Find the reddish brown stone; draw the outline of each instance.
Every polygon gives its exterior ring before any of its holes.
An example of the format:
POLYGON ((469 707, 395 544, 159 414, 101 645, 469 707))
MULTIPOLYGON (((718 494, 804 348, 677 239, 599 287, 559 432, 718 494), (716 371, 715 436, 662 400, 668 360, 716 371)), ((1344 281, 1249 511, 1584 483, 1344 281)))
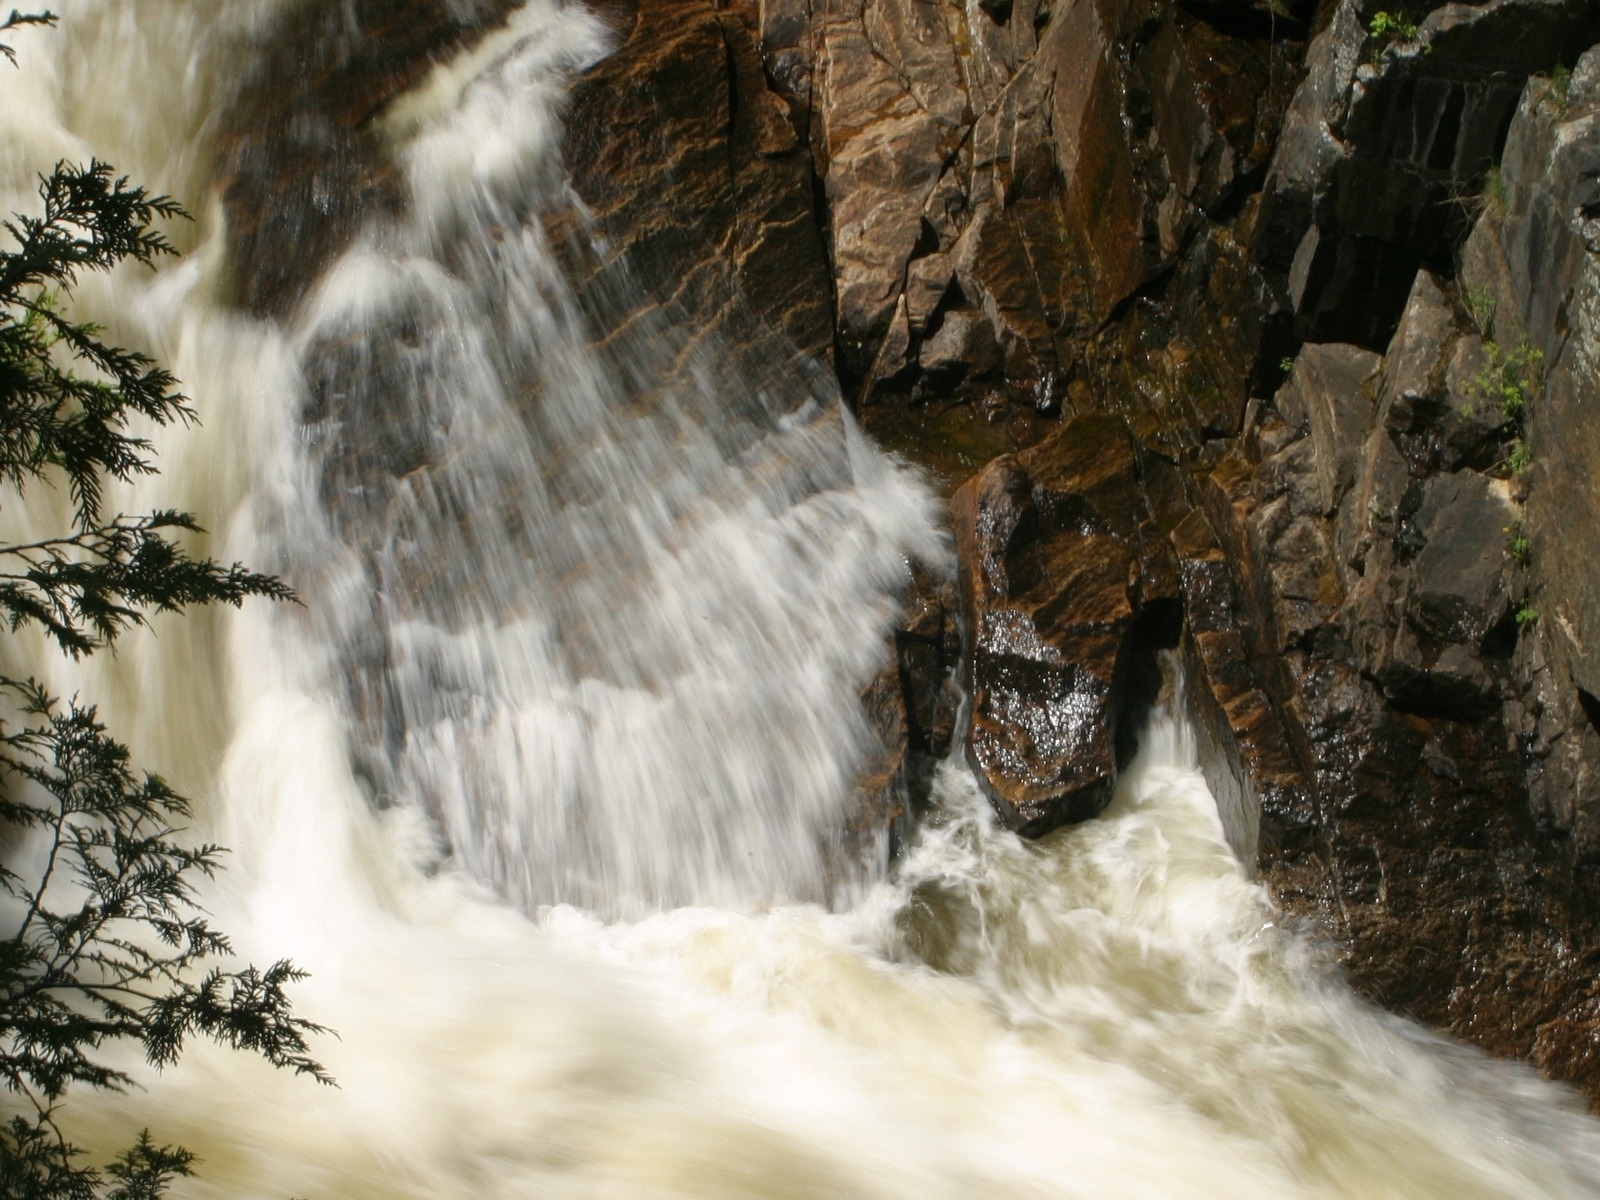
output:
MULTIPOLYGON (((801 352, 826 358, 834 341, 823 244, 812 208, 811 158, 802 139, 800 118, 769 84, 760 51, 757 5, 750 0, 721 4, 708 0, 640 0, 632 30, 617 51, 581 77, 572 88, 564 150, 573 188, 586 203, 612 256, 627 256, 634 279, 683 321, 724 328, 735 343, 744 335, 733 315, 749 311, 763 325, 782 331, 801 352)), ((578 255, 571 264, 581 282, 598 267, 578 255)), ((569 214, 552 214, 558 236, 568 229, 569 214)))
POLYGON ((1139 617, 1167 597, 1150 594, 1144 578, 1141 526, 1148 518, 1139 484, 1134 446, 1124 425, 1112 417, 1075 418, 1047 441, 1019 455, 999 458, 952 498, 962 600, 970 632, 968 752, 980 779, 1007 823, 1031 836, 1096 814, 1108 801, 1137 716, 1131 701, 1140 688, 1140 659, 1152 650, 1138 635, 1139 617))

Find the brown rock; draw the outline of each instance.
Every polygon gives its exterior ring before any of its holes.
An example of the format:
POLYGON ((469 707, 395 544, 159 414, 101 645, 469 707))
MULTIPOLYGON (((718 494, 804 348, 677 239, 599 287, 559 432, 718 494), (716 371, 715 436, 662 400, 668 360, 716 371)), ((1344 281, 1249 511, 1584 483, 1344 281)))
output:
POLYGON ((1131 437, 1115 418, 1089 417, 1073 420, 1033 450, 999 459, 957 493, 952 501, 963 606, 971 632, 969 756, 1004 821, 1030 836, 1096 814, 1109 799, 1119 764, 1131 750, 1137 715, 1131 709, 1153 654, 1138 620, 1174 597, 1150 595, 1142 585, 1140 523, 1144 510, 1131 437))
POLYGON ((469 45, 503 23, 515 5, 509 0, 467 0, 466 4, 424 0, 354 0, 351 4, 297 9, 258 41, 251 70, 218 118, 216 183, 226 211, 234 303, 254 315, 280 316, 291 310, 324 267, 346 247, 365 219, 403 204, 393 164, 373 123, 391 101, 419 81, 438 59, 469 45))
POLYGON ((937 6, 924 0, 837 0, 818 9, 815 38, 818 48, 815 100, 818 159, 829 204, 837 331, 850 373, 863 372, 883 335, 905 281, 907 264, 921 237, 924 207, 941 175, 946 155, 960 138, 956 128, 966 109, 947 32, 937 6))
POLYGON ((1170 534, 1178 559, 1187 624, 1183 646, 1188 688, 1185 698, 1201 742, 1201 765, 1218 806, 1230 843, 1242 862, 1253 870, 1262 851, 1263 822, 1270 854, 1276 859, 1296 836, 1303 842, 1312 818, 1310 777, 1288 725, 1264 689, 1251 653, 1239 629, 1244 613, 1226 554, 1205 515, 1196 509, 1170 534))
MULTIPOLYGON (((674 306, 695 326, 723 325, 730 310, 748 311, 768 327, 783 332, 801 352, 826 357, 833 343, 825 256, 811 205, 811 166, 786 101, 770 88, 760 52, 761 15, 751 0, 721 5, 709 0, 640 0, 633 30, 615 53, 581 76, 572 89, 564 150, 573 188, 588 205, 613 257, 626 254, 634 277, 661 302, 674 306)), ((580 282, 598 268, 579 253, 568 256, 580 282)), ((566 229, 570 214, 554 214, 556 233, 566 229)), ((769 28, 784 29, 781 19, 768 10, 769 28)), ((729 326, 729 339, 737 344, 745 335, 729 326)))
POLYGON ((960 697, 955 678, 960 655, 960 639, 955 620, 955 591, 952 580, 936 576, 914 564, 902 619, 889 638, 883 667, 861 691, 863 709, 878 740, 878 749, 857 776, 852 801, 836 843, 824 848, 834 886, 848 886, 882 864, 884 852, 893 857, 906 832, 910 818, 927 805, 935 768, 949 754, 960 697))

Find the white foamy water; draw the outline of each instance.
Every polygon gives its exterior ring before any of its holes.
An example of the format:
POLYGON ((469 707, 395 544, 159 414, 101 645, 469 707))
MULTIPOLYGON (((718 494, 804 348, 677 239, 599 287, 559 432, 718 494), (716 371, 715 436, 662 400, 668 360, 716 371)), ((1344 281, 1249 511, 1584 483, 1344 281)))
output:
MULTIPOLYGON (((254 321, 223 309, 222 217, 208 190, 210 121, 257 38, 274 36, 273 5, 75 0, 60 33, 28 35, 0 108, 9 206, 26 203, 29 172, 93 152, 183 199, 199 217, 183 262, 87 284, 78 309, 171 364, 202 414, 201 429, 160 434, 163 474, 107 497, 119 509, 191 508, 213 532, 211 552, 284 572, 303 590, 306 612, 250 608, 161 620, 110 655, 71 668, 23 638, 6 642, 7 663, 94 698, 139 757, 199 800, 201 833, 235 849, 207 904, 252 960, 289 956, 314 974, 296 993, 301 1013, 340 1031, 315 1047, 341 1086, 326 1089, 205 1045, 133 1097, 75 1097, 74 1133, 107 1153, 145 1126, 203 1156, 186 1196, 341 1197, 1407 1198, 1578 1197, 1600 1193, 1600 1129, 1564 1091, 1368 1010, 1331 979, 1231 858, 1183 728, 1159 716, 1105 818, 1032 844, 999 830, 964 768, 941 770, 935 811, 895 871, 837 912, 797 901, 820 891, 822 850, 868 742, 854 694, 872 668, 909 555, 943 557, 925 492, 857 436, 800 366, 738 378, 667 325, 616 353, 599 353, 531 215, 559 201, 557 102, 564 73, 598 52, 595 26, 578 11, 528 4, 506 34, 439 71, 386 118, 413 203, 405 219, 373 222, 289 321, 254 321)), ((0 508, 8 531, 60 527, 64 504, 43 490, 0 508)))

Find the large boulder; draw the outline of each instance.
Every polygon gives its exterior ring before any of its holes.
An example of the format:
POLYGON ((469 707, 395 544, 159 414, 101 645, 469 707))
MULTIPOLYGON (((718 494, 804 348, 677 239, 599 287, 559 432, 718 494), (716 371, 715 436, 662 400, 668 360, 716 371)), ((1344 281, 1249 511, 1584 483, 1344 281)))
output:
POLYGON ((970 633, 968 754, 1005 822, 1030 836, 1097 814, 1109 800, 1119 766, 1132 750, 1140 704, 1151 700, 1154 647, 1176 632, 1176 579, 1165 543, 1154 533, 1141 489, 1135 447, 1124 423, 1110 416, 1070 420, 1056 435, 1025 453, 996 459, 953 498, 962 604, 970 633))

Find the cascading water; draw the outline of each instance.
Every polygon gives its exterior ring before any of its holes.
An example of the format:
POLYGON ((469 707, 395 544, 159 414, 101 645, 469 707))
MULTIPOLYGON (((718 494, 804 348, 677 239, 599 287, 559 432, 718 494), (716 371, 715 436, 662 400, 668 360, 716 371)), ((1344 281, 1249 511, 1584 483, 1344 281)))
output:
MULTIPOLYGON (((1578 1197, 1600 1191, 1600 1135, 1564 1092, 1370 1011, 1319 973, 1314 948, 1286 929, 1231 857, 1181 724, 1159 714, 1105 818, 1030 844, 999 830, 964 768, 942 767, 933 814, 898 866, 841 912, 793 902, 821 891, 823 843, 868 743, 856 705, 910 556, 944 554, 922 489, 853 433, 821 385, 730 374, 714 352, 664 321, 597 348, 541 234, 537 214, 561 200, 552 150, 562 75, 601 49, 589 17, 529 0, 503 32, 436 72, 384 119, 409 191, 404 217, 375 216, 290 318, 253 320, 226 308, 222 218, 208 190, 214 123, 241 55, 279 31, 274 5, 80 0, 60 31, 25 42, 1 115, 10 206, 24 206, 32 170, 95 152, 199 214, 188 259, 153 276, 129 271, 82 289, 77 304, 120 341, 156 349, 183 379, 206 425, 162 440, 164 474, 107 497, 119 509, 190 508, 215 532, 215 552, 289 574, 307 610, 189 615, 75 667, 32 647, 34 673, 95 698, 138 756, 203 801, 200 831, 236 851, 207 902, 249 957, 291 956, 314 973, 296 994, 301 1012, 341 1031, 315 1048, 342 1086, 327 1090, 205 1045, 129 1100, 78 1094, 70 1109, 81 1141, 109 1152, 144 1125, 203 1156, 194 1194, 651 1197, 1578 1197)), ((60 496, 2 509, 13 529, 59 526, 60 496)))
POLYGON ((356 712, 360 759, 379 797, 431 813, 465 871, 528 905, 564 900, 609 912, 821 894, 820 850, 868 737, 855 695, 882 648, 891 589, 906 576, 905 554, 939 557, 928 498, 846 427, 836 395, 814 394, 802 372, 741 380, 718 376, 720 352, 647 315, 598 350, 534 218, 560 197, 551 141, 562 66, 599 49, 598 32, 585 18, 532 6, 471 56, 475 71, 445 70, 388 116, 407 182, 407 218, 374 223, 331 270, 294 324, 312 400, 310 477, 287 496, 286 562, 312 602, 311 636, 356 712))

